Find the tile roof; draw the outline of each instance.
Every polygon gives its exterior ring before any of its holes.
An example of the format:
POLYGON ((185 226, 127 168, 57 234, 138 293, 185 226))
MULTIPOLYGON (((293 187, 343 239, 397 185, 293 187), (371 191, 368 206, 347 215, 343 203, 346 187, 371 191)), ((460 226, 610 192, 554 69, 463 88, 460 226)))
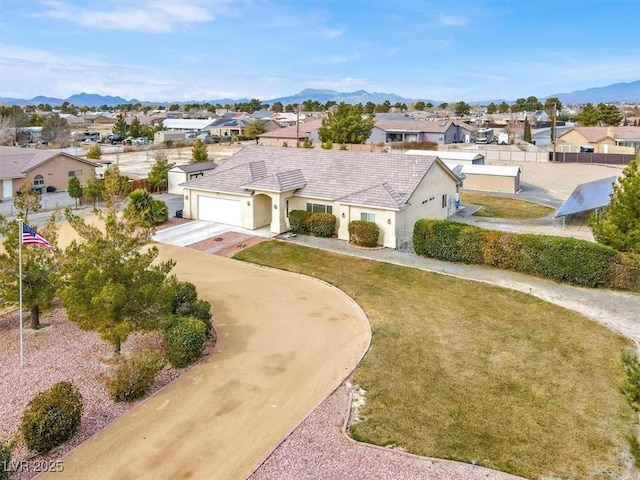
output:
POLYGON ((309 136, 311 132, 321 127, 321 120, 314 119, 308 122, 301 123, 299 126, 294 125, 292 126, 280 128, 273 131, 264 133, 258 136, 260 138, 287 138, 296 139, 296 134, 300 138, 305 138, 309 136))
POLYGON ((41 149, 24 148, 0 146, 0 179, 24 178, 29 171, 38 166, 58 156, 62 155, 92 166, 97 166, 95 163, 66 153, 55 150, 41 149))
POLYGON ((211 170, 217 167, 217 164, 212 161, 210 162, 203 162, 190 164, 180 165, 173 167, 181 170, 186 173, 191 173, 201 171, 211 170))
MULTIPOLYGON (((296 195, 333 201, 397 209, 405 207, 416 188, 436 162, 436 156, 413 156, 397 154, 273 147, 252 145, 245 147, 222 164, 210 175, 184 183, 184 187, 248 195, 252 195, 252 190, 261 187, 282 191, 297 187, 296 195), (264 175, 259 177, 255 162, 264 166, 264 175)), ((454 182, 455 177, 446 169, 454 182)))
POLYGON ((622 127, 574 127, 558 137, 560 139, 571 131, 575 131, 582 135, 589 143, 596 143, 604 139, 611 134, 615 140, 630 140, 634 139, 636 140, 640 139, 640 127, 628 126, 622 127))
POLYGON ((390 131, 394 132, 398 131, 405 132, 445 133, 452 125, 452 122, 448 121, 444 122, 430 121, 400 120, 385 120, 374 123, 376 127, 388 132, 390 131))

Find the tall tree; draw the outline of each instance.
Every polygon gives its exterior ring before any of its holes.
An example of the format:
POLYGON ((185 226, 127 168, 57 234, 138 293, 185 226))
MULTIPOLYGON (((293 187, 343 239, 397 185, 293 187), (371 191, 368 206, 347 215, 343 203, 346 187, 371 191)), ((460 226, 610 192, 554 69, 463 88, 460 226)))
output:
POLYGON ((203 143, 201 139, 197 139, 192 149, 192 154, 191 163, 200 163, 209 161, 207 149, 207 145, 203 143))
POLYGON ((272 106, 271 107, 271 111, 277 113, 282 113, 284 109, 284 107, 282 103, 280 102, 274 102, 272 106))
POLYGON ((493 114, 497 112, 498 111, 498 107, 495 103, 491 102, 487 107, 487 113, 489 114, 493 114))
POLYGON ((72 176, 74 177, 69 178, 68 185, 68 193, 70 197, 75 199, 75 206, 77 210, 78 204, 78 200, 82 197, 83 193, 83 189, 80 181, 77 176, 72 176))
POLYGON ((102 200, 104 195, 104 180, 99 179, 95 177, 90 177, 86 185, 83 189, 83 195, 87 198, 93 200, 93 205, 94 211, 96 207, 97 201, 102 200))
MULTIPOLYGON (((30 310, 30 328, 35 329, 40 328, 40 315, 43 310, 49 309, 52 305, 58 285, 58 263, 55 251, 36 245, 22 245, 22 302, 24 307, 30 310)), ((18 305, 19 301, 19 224, 18 220, 8 221, 0 215, 0 233, 4 238, 3 244, 4 250, 0 255, 0 306, 8 304, 18 305)), ((46 238, 49 243, 56 246, 57 242, 57 235, 54 213, 49 219, 45 227, 38 232, 46 238)))
POLYGON ((531 126, 527 116, 526 117, 525 115, 523 140, 527 142, 531 143, 532 139, 532 137, 531 126))
POLYGON ((151 330, 157 327, 165 301, 158 295, 173 265, 174 261, 156 262, 159 251, 155 246, 143 249, 150 241, 152 229, 142 227, 119 215, 114 203, 107 210, 100 228, 87 224, 83 218, 72 215, 68 208, 65 213, 66 218, 79 236, 79 240, 75 240, 65 250, 61 271, 63 283, 60 294, 69 318, 82 329, 99 333, 102 339, 110 343, 116 353, 120 352, 122 342, 126 340, 130 333, 140 330, 151 330))
POLYGON ((258 119, 251 119, 247 124, 245 131, 246 134, 249 138, 254 139, 258 136, 267 131, 265 123, 258 119))
POLYGON ((61 118, 57 113, 51 113, 44 118, 43 122, 41 135, 42 139, 47 141, 50 143, 54 143, 64 146, 70 145, 70 129, 65 119, 61 118))
POLYGON ((426 107, 426 106, 425 102, 420 100, 421 101, 417 101, 414 105, 414 109, 418 111, 424 111, 426 107))
POLYGON ((318 131, 321 142, 330 142, 341 144, 363 144, 369 136, 374 126, 374 121, 371 116, 363 117, 362 107, 358 107, 341 102, 337 107, 336 112, 330 112, 322 120, 321 126, 318 131))
POLYGON ((504 101, 498 105, 498 112, 501 113, 505 113, 509 112, 509 105, 504 101))
POLYGON ((461 117, 465 116, 470 114, 471 110, 471 109, 470 105, 463 101, 461 101, 456 103, 454 112, 456 116, 461 117))
POLYGON ((129 128, 129 135, 133 137, 140 137, 143 135, 142 134, 141 130, 142 126, 138 117, 134 117, 131 121, 129 128))
POLYGON ((619 126, 621 121, 623 117, 618 107, 614 105, 600 103, 597 108, 598 110, 598 119, 599 123, 605 126, 619 126))
POLYGON ((116 122, 112 128, 112 133, 118 135, 119 135, 124 138, 127 137, 128 130, 128 126, 124 117, 122 114, 119 114, 116 122))
POLYGON ((580 113, 577 116, 577 120, 581 126, 594 126, 598 124, 598 120, 599 114, 598 109, 591 103, 587 103, 582 109, 580 113))
POLYGON ((160 152, 155 155, 155 162, 150 171, 147 178, 147 183, 157 191, 165 188, 168 184, 168 171, 175 166, 175 163, 169 162, 166 156, 163 152, 160 152))
POLYGON ((614 186, 610 204, 602 210, 601 214, 594 213, 590 218, 589 225, 597 242, 610 246, 620 251, 630 252, 640 254, 640 173, 638 169, 640 164, 640 154, 636 159, 629 163, 614 186))
POLYGON ((545 100, 544 108, 551 122, 551 132, 550 138, 553 143, 556 138, 556 126, 552 119, 557 118, 558 113, 562 108, 562 104, 560 100, 556 97, 550 97, 545 100))

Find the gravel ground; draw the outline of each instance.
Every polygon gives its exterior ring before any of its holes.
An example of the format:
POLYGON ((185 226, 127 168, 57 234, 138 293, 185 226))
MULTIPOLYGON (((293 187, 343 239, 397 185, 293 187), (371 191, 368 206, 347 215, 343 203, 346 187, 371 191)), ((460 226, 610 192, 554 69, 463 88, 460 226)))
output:
MULTIPOLYGON (((38 393, 61 381, 70 381, 78 387, 84 399, 84 407, 80 428, 74 438, 47 456, 35 456, 19 443, 11 458, 14 467, 18 462, 28 460, 28 465, 32 466, 43 460, 55 461, 139 403, 114 403, 106 391, 102 379, 109 371, 112 360, 111 347, 95 333, 83 331, 67 319, 64 309, 58 308, 41 316, 41 324, 47 326, 37 331, 25 329, 23 337, 24 351, 24 367, 20 368, 18 313, 14 312, 0 316, 0 343, 3 347, 0 351, 0 391, 2 395, 0 406, 0 440, 8 439, 17 433, 22 413, 31 399, 38 393)), ((160 349, 160 336, 156 333, 134 333, 122 346, 122 352, 126 354, 146 348, 160 349)), ((183 372, 166 366, 157 376, 152 393, 171 382, 183 372)), ((23 480, 32 478, 36 473, 30 468, 22 468, 10 474, 12 479, 23 480)))
POLYGON ((343 385, 338 389, 306 418, 299 426, 248 479, 251 480, 340 480, 345 479, 396 480, 474 480, 478 479, 509 480, 521 478, 468 464, 417 456, 400 451, 356 442, 348 437, 345 432, 345 425, 350 403, 350 385, 343 385))

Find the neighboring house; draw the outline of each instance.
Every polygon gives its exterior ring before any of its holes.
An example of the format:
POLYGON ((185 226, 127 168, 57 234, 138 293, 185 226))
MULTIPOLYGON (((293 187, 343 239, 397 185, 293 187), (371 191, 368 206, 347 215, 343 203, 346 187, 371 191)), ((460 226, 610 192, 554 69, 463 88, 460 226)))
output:
POLYGON ((348 240, 348 223, 353 220, 375 221, 380 230, 379 244, 396 249, 398 238, 410 237, 415 222, 421 218, 447 219, 455 210, 453 200, 460 180, 435 156, 411 156, 398 154, 353 152, 333 150, 269 147, 254 145, 245 147, 222 164, 211 174, 182 184, 184 204, 183 217, 227 224, 252 230, 268 226, 272 234, 284 233, 290 228, 288 217, 289 211, 296 210, 331 213, 337 217, 337 234, 339 239, 348 240))
POLYGON ((208 118, 210 119, 194 119, 172 118, 167 118, 162 121, 163 128, 170 131, 193 132, 197 134, 205 132, 210 133, 211 126, 216 122, 216 119, 208 118))
POLYGON ((448 121, 442 121, 438 122, 432 121, 394 120, 377 121, 366 143, 420 142, 429 141, 439 144, 449 144, 453 143, 464 142, 464 134, 461 130, 454 122, 448 121))
POLYGON ((321 120, 311 120, 311 121, 287 127, 276 129, 262 134, 258 136, 258 141, 261 145, 270 146, 282 146, 285 144, 290 147, 296 147, 298 141, 301 146, 306 139, 319 143, 318 130, 321 126, 321 120))
POLYGON ((593 148, 593 153, 626 154, 635 154, 640 152, 640 127, 626 126, 622 127, 574 127, 558 137, 559 144, 557 150, 563 152, 579 152, 581 147, 593 148))
POLYGON ((183 187, 179 184, 211 174, 218 165, 214 162, 202 162, 198 163, 188 164, 175 166, 168 171, 168 193, 183 195, 183 187))
POLYGON ((68 179, 74 176, 78 177, 84 186, 90 178, 95 176, 96 164, 88 160, 55 150, 45 150, 9 147, 0 146, 0 180, 2 187, 0 194, 0 200, 11 199, 26 181, 30 180, 34 187, 43 192, 68 189, 68 179))
POLYGON ((220 118, 210 125, 210 131, 211 135, 218 136, 222 139, 229 139, 233 137, 240 137, 245 136, 248 120, 246 117, 241 118, 220 118))

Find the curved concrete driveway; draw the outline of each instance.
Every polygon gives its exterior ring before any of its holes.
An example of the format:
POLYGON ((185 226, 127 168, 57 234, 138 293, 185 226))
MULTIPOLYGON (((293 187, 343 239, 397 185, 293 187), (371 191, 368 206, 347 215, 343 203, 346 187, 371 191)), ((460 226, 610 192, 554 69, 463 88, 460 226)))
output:
POLYGON ((368 320, 361 309, 348 297, 336 289, 313 279, 290 273, 263 268, 185 248, 159 244, 162 259, 172 258, 178 262, 174 271, 180 279, 196 284, 201 297, 211 302, 219 338, 216 350, 210 357, 81 445, 64 458, 64 472, 46 475, 41 478, 70 479, 243 479, 322 401, 336 388, 358 363, 368 348, 371 334, 368 320))

